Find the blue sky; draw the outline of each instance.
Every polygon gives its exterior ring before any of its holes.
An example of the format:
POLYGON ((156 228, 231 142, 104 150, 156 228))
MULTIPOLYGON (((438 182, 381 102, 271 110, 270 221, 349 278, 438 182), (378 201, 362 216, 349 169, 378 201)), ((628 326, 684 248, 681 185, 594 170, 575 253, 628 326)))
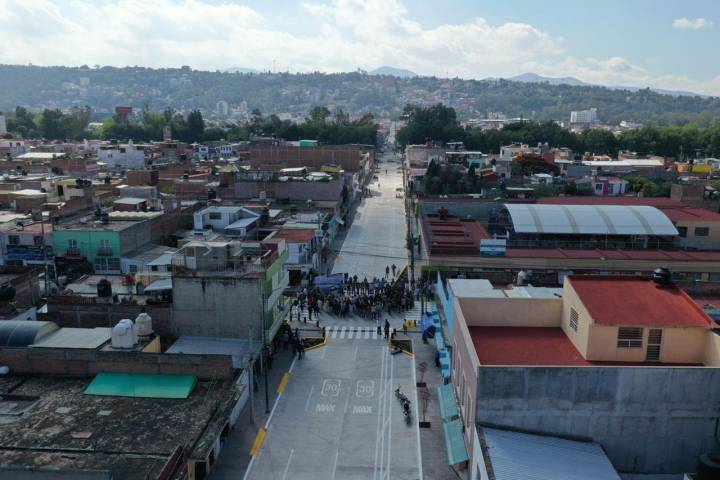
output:
POLYGON ((594 2, 555 0, 365 0, 249 0, 243 1, 221 0, 0 0, 1 63, 175 66, 185 64, 208 70, 239 66, 264 70, 272 68, 294 71, 344 71, 388 65, 410 69, 421 74, 469 78, 506 77, 530 71, 549 76, 574 76, 588 82, 611 85, 649 86, 720 95, 720 56, 716 51, 720 41, 720 0, 605 0, 594 2))

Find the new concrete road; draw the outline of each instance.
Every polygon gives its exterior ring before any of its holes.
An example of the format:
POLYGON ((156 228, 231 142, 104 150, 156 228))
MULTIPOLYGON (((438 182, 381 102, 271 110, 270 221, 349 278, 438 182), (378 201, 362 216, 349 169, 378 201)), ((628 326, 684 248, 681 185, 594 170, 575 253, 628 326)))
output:
POLYGON ((333 273, 349 273, 357 276, 361 280, 365 278, 381 277, 385 275, 385 267, 395 264, 400 271, 407 263, 407 255, 405 235, 406 228, 404 199, 398 196, 403 185, 400 160, 400 156, 384 155, 378 163, 377 176, 368 187, 372 194, 372 197, 362 199, 332 270, 333 273))
POLYGON ((279 399, 272 415, 263 445, 247 472, 246 478, 259 480, 276 479, 312 480, 321 479, 403 479, 414 480, 422 478, 414 361, 404 354, 391 355, 384 338, 363 333, 349 337, 331 339, 327 346, 307 352, 304 359, 295 360, 285 390, 279 399), (393 392, 399 387, 412 401, 412 421, 406 424, 401 405, 393 392))

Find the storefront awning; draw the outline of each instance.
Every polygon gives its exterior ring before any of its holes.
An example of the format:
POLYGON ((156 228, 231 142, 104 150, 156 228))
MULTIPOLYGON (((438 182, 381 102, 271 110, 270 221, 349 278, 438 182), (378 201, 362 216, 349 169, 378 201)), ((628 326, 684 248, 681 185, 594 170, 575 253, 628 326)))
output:
POLYGON ((438 394, 441 417, 443 421, 453 420, 459 416, 459 411, 457 407, 457 402, 453 384, 445 384, 437 388, 438 394))
POLYGON ((164 291, 168 290, 172 290, 172 278, 162 278, 154 281, 146 287, 145 286, 144 292, 164 291))
POLYGON ((463 462, 468 461, 469 457, 465 443, 463 432, 463 425, 461 419, 443 423, 444 436, 446 445, 449 466, 450 465, 456 465, 463 462))

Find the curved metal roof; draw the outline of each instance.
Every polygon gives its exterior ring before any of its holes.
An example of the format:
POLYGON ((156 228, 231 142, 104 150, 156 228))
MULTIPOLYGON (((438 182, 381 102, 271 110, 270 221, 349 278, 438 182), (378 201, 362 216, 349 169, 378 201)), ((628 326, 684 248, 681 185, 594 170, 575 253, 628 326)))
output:
POLYGON ((677 236, 678 231, 667 216, 655 207, 645 206, 611 205, 562 205, 540 204, 505 204, 512 220, 514 231, 518 233, 580 234, 591 235, 652 235, 677 236))
POLYGON ((53 331, 57 330, 58 326, 54 322, 25 320, 8 320, 6 321, 0 321, 0 347, 26 347, 33 344, 42 337, 53 331))

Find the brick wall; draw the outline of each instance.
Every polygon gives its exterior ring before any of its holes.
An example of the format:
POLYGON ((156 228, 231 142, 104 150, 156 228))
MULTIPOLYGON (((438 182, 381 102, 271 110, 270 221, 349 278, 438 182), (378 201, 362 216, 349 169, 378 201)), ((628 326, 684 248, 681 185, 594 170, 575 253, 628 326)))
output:
POLYGON ((89 297, 59 296, 51 296, 48 303, 47 320, 53 321, 62 327, 88 328, 101 327, 112 327, 117 324, 119 320, 128 318, 134 320, 140 313, 144 312, 151 316, 154 331, 162 337, 174 337, 172 305, 158 305, 154 306, 146 305, 110 304, 94 304, 95 298, 89 297))
POLYGON ((88 350, 19 348, 21 349, 0 349, 0 363, 9 367, 11 372, 15 374, 65 375, 78 376, 92 376, 100 372, 116 372, 150 374, 195 375, 201 380, 228 379, 233 378, 234 372, 231 356, 219 355, 175 354, 147 353, 130 351, 126 352, 88 350))

